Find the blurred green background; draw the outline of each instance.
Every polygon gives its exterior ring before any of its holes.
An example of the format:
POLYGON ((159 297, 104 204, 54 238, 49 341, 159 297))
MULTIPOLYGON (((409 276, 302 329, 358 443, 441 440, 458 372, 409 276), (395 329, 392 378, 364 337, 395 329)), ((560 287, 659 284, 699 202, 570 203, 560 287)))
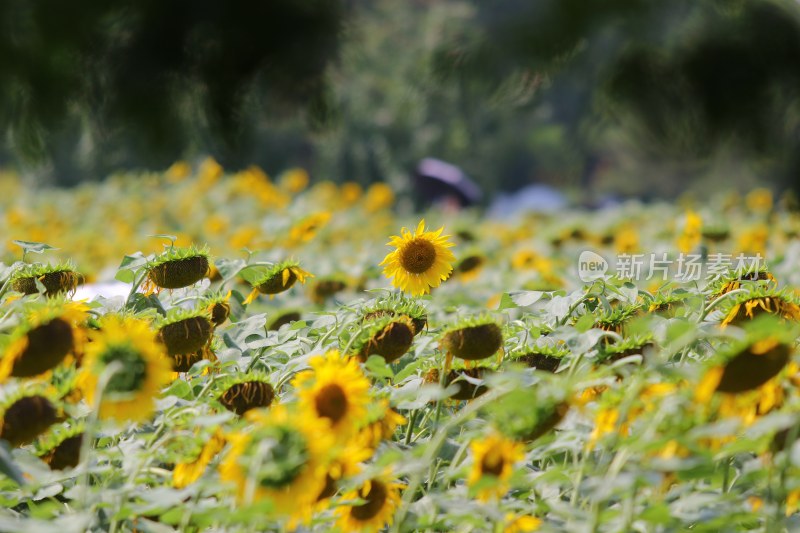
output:
POLYGON ((800 186, 800 22, 796 0, 474 0, 373 0, 170 1, 144 0, 5 0, 0 6, 0 121, 4 131, 0 165, 15 168, 31 183, 71 185, 126 170, 161 170, 177 159, 196 160, 209 153, 230 171, 256 163, 272 174, 291 166, 307 167, 313 178, 368 183, 386 180, 402 190, 417 160, 431 155, 459 165, 489 193, 514 190, 534 182, 558 186, 579 200, 607 195, 650 198, 768 186, 778 191, 800 186))

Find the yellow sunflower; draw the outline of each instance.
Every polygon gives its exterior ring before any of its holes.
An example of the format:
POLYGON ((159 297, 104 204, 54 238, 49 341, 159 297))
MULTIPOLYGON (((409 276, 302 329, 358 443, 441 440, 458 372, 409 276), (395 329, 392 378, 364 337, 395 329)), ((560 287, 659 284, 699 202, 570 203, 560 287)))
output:
POLYGON ((197 481, 206 469, 208 465, 225 446, 226 441, 220 430, 217 430, 203 446, 198 456, 193 460, 176 464, 173 473, 173 486, 176 488, 183 488, 197 481))
POLYGON ((79 383, 85 398, 90 405, 94 404, 96 394, 100 393, 99 417, 105 419, 140 421, 150 416, 154 409, 154 398, 171 378, 171 364, 163 345, 157 341, 155 333, 145 321, 128 317, 106 316, 101 324, 101 329, 89 333, 91 341, 87 346, 79 383), (98 380, 112 364, 116 366, 103 391, 98 391, 98 380))
POLYGON ((259 293, 268 294, 271 300, 274 295, 285 291, 289 289, 297 282, 304 284, 307 278, 315 276, 302 269, 296 261, 289 260, 276 264, 267 271, 259 278, 252 282, 253 289, 244 302, 245 305, 253 302, 259 293))
POLYGON ((442 236, 443 227, 436 231, 425 232, 424 218, 419 224, 415 233, 411 233, 406 227, 402 228, 402 236, 392 236, 390 241, 387 245, 395 246, 396 250, 388 254, 380 264, 384 265, 384 273, 387 277, 392 278, 392 285, 415 296, 428 293, 432 287, 437 287, 449 276, 453 269, 452 263, 456 260, 453 253, 447 249, 455 245, 448 240, 449 236, 442 236))
POLYGON ((537 531, 542 522, 540 518, 528 515, 516 515, 513 513, 506 513, 502 529, 503 533, 518 533, 537 531))
POLYGON ((388 472, 382 475, 365 481, 362 486, 343 495, 344 501, 361 499, 362 503, 340 506, 334 511, 338 517, 338 525, 345 532, 376 532, 392 524, 395 512, 401 501, 400 492, 404 485, 393 480, 388 472))
POLYGON ((26 319, 10 336, 0 360, 0 383, 10 377, 26 378, 40 375, 57 366, 70 354, 76 355, 82 351, 85 335, 82 326, 87 318, 88 305, 81 303, 58 303, 51 300, 45 307, 31 311, 26 319))
POLYGON ((298 391, 301 409, 312 417, 327 421, 331 433, 338 442, 344 442, 357 431, 367 413, 366 406, 372 401, 369 393, 370 383, 354 359, 341 357, 338 351, 334 350, 323 356, 313 357, 309 362, 311 369, 298 374, 292 382, 298 391))
POLYGON ((493 434, 481 440, 473 441, 470 446, 473 456, 473 465, 467 482, 470 487, 476 487, 477 498, 482 501, 487 501, 500 497, 507 492, 509 487, 508 482, 513 473, 515 464, 524 459, 524 446, 499 434, 493 434))
POLYGON ((324 488, 332 440, 324 425, 320 420, 290 412, 285 406, 279 405, 267 411, 254 410, 245 415, 252 424, 248 430, 226 436, 232 446, 219 466, 221 478, 236 485, 238 502, 245 504, 263 500, 270 500, 276 513, 295 518, 301 518, 307 515, 324 488))
POLYGON ((355 440, 359 442, 363 447, 374 451, 382 441, 389 440, 394 436, 395 432, 398 427, 407 423, 406 418, 392 409, 387 399, 382 399, 379 404, 379 413, 377 417, 370 421, 363 427, 359 431, 355 440))

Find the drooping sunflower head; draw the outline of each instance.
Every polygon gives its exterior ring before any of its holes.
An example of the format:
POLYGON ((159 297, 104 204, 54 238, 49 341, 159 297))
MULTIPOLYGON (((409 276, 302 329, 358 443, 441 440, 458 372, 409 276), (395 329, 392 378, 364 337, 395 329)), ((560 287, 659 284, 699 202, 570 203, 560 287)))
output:
POLYGON ((299 373, 293 381, 299 398, 301 409, 308 417, 322 420, 327 423, 330 432, 335 436, 337 441, 342 442, 354 434, 363 422, 367 412, 366 406, 371 402, 370 384, 355 359, 342 357, 335 349, 322 356, 313 357, 309 362, 311 369, 299 373))
POLYGON ((245 304, 252 302, 258 294, 266 294, 272 297, 276 294, 281 293, 291 288, 296 282, 305 283, 306 279, 313 276, 309 273, 301 268, 298 262, 293 260, 288 260, 276 264, 266 270, 257 272, 249 281, 254 289, 245 301, 245 304))
POLYGON ((306 508, 314 503, 324 487, 326 470, 330 457, 332 440, 324 425, 318 419, 301 415, 279 405, 267 411, 253 410, 247 416, 250 426, 244 431, 227 435, 231 447, 223 459, 219 468, 222 479, 236 484, 238 500, 245 505, 260 500, 271 500, 276 513, 292 516, 302 515, 306 508))
POLYGON ((218 400, 226 409, 235 413, 240 416, 253 409, 269 407, 275 398, 275 391, 265 375, 258 373, 250 373, 224 381, 218 400))
POLYGON ((762 315, 772 315, 793 323, 800 321, 800 302, 796 296, 784 289, 780 290, 765 286, 754 286, 748 290, 732 295, 722 308, 722 320, 719 326, 735 325, 739 326, 745 324, 762 315))
POLYGON ((522 444, 507 438, 497 433, 493 433, 481 439, 473 441, 470 446, 473 458, 472 466, 467 482, 470 487, 476 487, 480 482, 480 488, 475 488, 476 496, 479 500, 486 501, 501 497, 509 488, 509 481, 514 471, 516 464, 524 458, 524 448, 522 444))
POLYGON ((334 297, 339 293, 347 289, 349 283, 346 277, 342 275, 325 276, 319 279, 312 284, 310 292, 310 299, 316 303, 321 304, 334 297))
POLYGON ((80 460, 80 454, 84 436, 85 426, 83 422, 73 420, 54 428, 49 434, 40 438, 36 444, 36 455, 49 466, 51 470, 62 470, 76 467, 80 460))
POLYGON ((622 334, 624 333, 626 324, 633 318, 639 314, 642 308, 642 304, 634 303, 636 304, 619 305, 608 311, 595 312, 596 319, 592 327, 606 331, 622 334))
POLYGON ((163 386, 171 380, 171 365, 164 346, 158 341, 148 322, 136 318, 113 315, 105 315, 101 321, 100 329, 90 332, 90 342, 87 347, 79 381, 79 385, 88 404, 94 405, 96 396, 100 393, 99 417, 136 421, 146 419, 153 411, 155 397, 163 386), (104 391, 97 390, 101 377, 106 381, 104 391))
POLYGON ((485 380, 489 375, 493 373, 492 369, 484 367, 464 368, 450 369, 442 381, 440 370, 435 367, 429 369, 424 375, 423 379, 425 383, 440 384, 446 388, 452 386, 455 390, 449 397, 453 400, 461 401, 474 399, 484 394, 489 390, 485 380))
POLYGON ((681 309, 685 307, 687 303, 694 295, 688 291, 677 290, 669 292, 659 292, 651 297, 646 303, 648 313, 652 313, 668 317, 674 317, 681 309))
POLYGON ((446 351, 458 358, 471 361, 488 358, 496 353, 503 347, 503 335, 501 327, 494 318, 486 315, 461 320, 457 323, 445 329, 441 338, 442 345, 446 351))
POLYGON ((229 291, 225 294, 219 293, 207 295, 203 300, 203 307, 207 310, 210 315, 211 320, 217 328, 226 322, 230 316, 231 312, 231 307, 230 303, 231 291, 229 291))
POLYGON ((413 234, 406 228, 402 228, 401 236, 393 236, 388 244, 397 248, 388 254, 380 264, 384 266, 384 272, 385 276, 392 279, 392 285, 415 296, 428 293, 431 288, 437 287, 449 276, 453 269, 452 264, 456 260, 449 248, 455 245, 448 240, 450 236, 442 236, 443 227, 436 231, 426 231, 423 219, 413 234))
POLYGON ((207 247, 198 247, 193 245, 189 247, 173 247, 158 255, 147 264, 147 280, 144 289, 147 294, 161 289, 176 289, 191 286, 208 275, 210 267, 209 251, 207 247))
POLYGON ((768 269, 766 265, 749 265, 729 272, 717 278, 708 284, 704 291, 709 294, 709 299, 715 299, 734 290, 744 287, 764 286, 771 287, 775 287, 777 283, 776 279, 768 269))
POLYGON ((411 319, 404 315, 394 317, 385 317, 376 319, 361 326, 356 339, 352 345, 353 352, 362 362, 367 360, 370 355, 378 355, 382 357, 389 363, 394 362, 407 352, 413 342, 415 334, 415 327, 411 319))
POLYGON ((553 373, 557 371, 564 358, 570 354, 569 350, 562 345, 551 343, 541 343, 535 346, 529 346, 510 354, 509 361, 523 364, 528 367, 537 370, 553 373))
POLYGON ((83 278, 76 270, 72 263, 68 262, 55 265, 37 263, 24 266, 15 272, 10 279, 10 285, 12 289, 26 295, 40 293, 40 284, 44 288, 43 293, 49 297, 66 294, 70 296, 75 293, 76 288, 83 278))
POLYGON ((600 345, 598 354, 596 360, 599 363, 612 363, 627 357, 639 354, 644 354, 655 346, 654 339, 652 333, 646 333, 644 334, 632 335, 619 342, 613 343, 605 343, 600 345))
POLYGON ((0 439, 6 440, 11 446, 15 447, 31 443, 53 425, 63 419, 62 412, 55 399, 50 396, 41 386, 31 386, 14 391, 0 401, 0 439))
POLYGON ((42 304, 29 304, 21 311, 22 321, 0 344, 3 356, 0 360, 0 382, 9 377, 26 378, 40 375, 56 367, 69 355, 79 355, 82 351, 85 338, 84 326, 87 319, 88 306, 82 303, 67 302, 57 298, 52 298, 42 304))
POLYGON ((369 321, 380 318, 385 317, 405 316, 411 319, 414 329, 414 334, 417 335, 423 330, 427 324, 427 309, 419 303, 413 300, 400 295, 393 295, 386 298, 381 298, 374 303, 364 308, 361 313, 364 321, 369 321))
POLYGON ((343 500, 355 500, 361 502, 350 505, 344 505, 336 508, 335 512, 338 517, 338 525, 345 532, 377 532, 392 524, 395 512, 401 501, 400 490, 406 486, 396 481, 387 470, 381 475, 373 477, 367 480, 356 489, 343 494, 343 500))
POLYGON ((710 364, 697 388, 697 398, 707 401, 714 392, 737 394, 752 390, 760 387, 779 374, 787 365, 794 351, 794 340, 797 328, 785 329, 768 317, 764 317, 750 327, 745 339, 732 344, 718 354, 710 364))
POLYGON ((301 320, 302 316, 299 310, 292 309, 287 309, 275 314, 267 323, 267 329, 270 331, 277 331, 284 325, 301 320))
POLYGON ((195 353, 207 346, 212 338, 214 326, 211 318, 211 314, 207 308, 203 308, 195 310, 188 310, 180 308, 174 308, 169 310, 166 316, 158 319, 156 323, 158 341, 162 343, 170 356, 195 353))

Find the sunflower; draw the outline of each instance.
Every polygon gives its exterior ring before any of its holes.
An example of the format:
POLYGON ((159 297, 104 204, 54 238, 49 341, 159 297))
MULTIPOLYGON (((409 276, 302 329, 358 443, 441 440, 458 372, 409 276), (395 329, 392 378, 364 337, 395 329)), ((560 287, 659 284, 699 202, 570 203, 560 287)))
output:
POLYGON ((507 513, 505 516, 502 529, 503 533, 522 533, 537 531, 542 522, 542 520, 536 517, 528 515, 517 515, 513 513, 507 513))
POLYGON ((361 444, 363 448, 374 451, 379 445, 383 441, 391 439, 394 435, 398 427, 407 423, 407 419, 392 409, 387 399, 383 399, 370 409, 369 421, 359 431, 355 440, 361 444))
POLYGON ((473 457, 473 464, 467 482, 470 487, 475 487, 477 498, 482 501, 487 501, 501 497, 509 488, 509 481, 513 473, 515 465, 524 458, 524 446, 499 434, 491 434, 483 439, 472 442, 470 446, 473 457))
POLYGON ((696 212, 689 210, 686 214, 682 231, 677 240, 677 245, 680 252, 684 253, 688 253, 695 249, 700 244, 702 237, 702 218, 696 212))
POLYGON ((400 492, 404 485, 393 480, 388 472, 381 475, 367 480, 357 489, 347 492, 341 497, 345 500, 361 500, 361 503, 336 507, 335 513, 338 517, 338 525, 345 532, 376 532, 392 524, 395 512, 401 501, 400 492))
POLYGON ((143 290, 146 295, 165 289, 176 289, 191 286, 208 275, 210 267, 208 248, 199 248, 195 246, 188 247, 173 247, 157 256, 147 264, 147 278, 143 290))
POLYGON ((40 438, 36 446, 36 455, 49 466, 51 470, 63 470, 67 468, 74 468, 79 463, 85 428, 83 423, 72 421, 71 425, 64 425, 53 430, 49 436, 40 438))
POLYGON ((224 407, 240 416, 252 409, 269 407, 275 398, 275 391, 265 376, 258 374, 248 374, 234 380, 226 385, 224 390, 218 399, 224 407))
POLYGON ((481 360, 490 357, 501 349, 503 345, 503 336, 501 328, 494 319, 488 316, 480 316, 465 319, 452 326, 445 329, 441 338, 441 343, 447 352, 448 361, 453 357, 471 361, 481 360))
POLYGON ((486 256, 479 252, 474 252, 476 253, 469 254, 460 259, 454 268, 453 275, 458 277, 462 281, 467 282, 473 280, 478 277, 481 271, 487 262, 486 256))
POLYGON ((401 294, 381 299, 362 310, 362 321, 366 322, 388 316, 388 317, 403 316, 410 318, 414 327, 414 334, 417 335, 423 331, 427 324, 427 309, 414 300, 406 298, 401 294))
POLYGON ((352 350, 362 362, 366 361, 370 355, 379 355, 388 363, 394 362, 402 356, 407 353, 413 342, 415 334, 415 327, 411 319, 404 315, 396 317, 383 317, 368 323, 361 328, 353 345, 352 350))
POLYGON ((284 325, 301 320, 302 316, 300 312, 292 309, 288 309, 276 314, 267 324, 267 329, 270 331, 277 331, 284 325))
POLYGON ((219 327, 227 321, 230 316, 231 310, 230 299, 232 292, 228 291, 225 295, 220 293, 207 296, 203 301, 206 310, 210 315, 211 320, 215 327, 219 327))
POLYGON ((759 339, 753 339, 737 344, 720 354, 719 358, 723 363, 712 367, 707 371, 697 389, 698 399, 707 400, 714 391, 732 394, 736 394, 755 389, 761 386, 781 372, 789 361, 793 350, 792 345, 788 340, 770 336, 759 339))
POLYGON ((390 186, 382 182, 378 182, 371 185, 367 190, 363 200, 363 206, 368 212, 373 213, 380 211, 391 206, 394 201, 394 192, 390 186))
POLYGON ((62 420, 61 411, 50 397, 33 389, 19 391, 6 398, 0 406, 0 439, 5 440, 14 447, 30 443, 54 424, 62 420))
POLYGON ((196 457, 190 461, 177 463, 173 471, 173 486, 178 489, 183 488, 193 483, 199 479, 210 463, 222 450, 225 446, 226 442, 225 438, 221 431, 217 430, 205 443, 196 457))
POLYGON ((355 433, 367 414, 366 406, 371 402, 369 391, 371 385, 353 358, 342 358, 337 350, 333 350, 322 356, 313 357, 309 362, 311 369, 298 374, 292 382, 298 392, 301 409, 311 417, 327 421, 330 431, 339 442, 343 442, 355 433))
POLYGON ((800 306, 796 298, 784 290, 779 291, 766 287, 756 286, 750 292, 735 294, 719 326, 724 327, 728 325, 739 325, 748 322, 761 315, 772 315, 794 322, 800 321, 800 306))
POLYGON ((424 218, 419 224, 415 233, 411 233, 406 227, 402 228, 402 236, 393 236, 387 245, 395 246, 396 250, 388 254, 379 265, 385 265, 384 272, 386 277, 392 278, 392 285, 415 296, 427 293, 434 287, 438 287, 442 281, 446 280, 453 269, 452 263, 456 259, 449 248, 455 245, 448 241, 449 236, 441 236, 443 227, 436 231, 425 232, 424 218))
POLYGON ((101 321, 100 329, 90 333, 90 342, 87 347, 81 375, 79 381, 85 398, 90 405, 94 404, 96 394, 100 394, 99 416, 104 419, 110 418, 135 421, 146 419, 154 410, 154 398, 171 377, 171 365, 165 349, 147 322, 133 318, 108 315, 101 321), (97 391, 99 377, 107 372, 110 366, 113 373, 109 378, 104 390, 97 391))
POLYGON ((230 434, 226 437, 232 445, 219 466, 221 478, 236 485, 238 501, 244 504, 265 500, 270 501, 275 512, 292 517, 306 517, 309 508, 314 504, 324 488, 332 440, 323 423, 317 418, 297 415, 283 406, 277 406, 267 411, 254 410, 246 415, 251 425, 247 431, 230 434))
POLYGON ((317 280, 312 286, 310 292, 310 299, 317 304, 323 304, 332 297, 348 288, 348 281, 342 276, 330 276, 317 280))
POLYGON ((324 211, 312 214, 304 218, 296 224, 290 229, 287 244, 289 246, 294 246, 308 242, 314 238, 318 231, 324 227, 329 221, 331 217, 331 212, 324 211))
POLYGON ((206 348, 213 337, 214 324, 211 318, 211 314, 207 309, 189 310, 175 308, 169 310, 166 316, 157 321, 157 340, 165 346, 167 353, 171 356, 182 354, 191 354, 206 348))
POLYGON ((10 280, 11 288, 16 291, 26 295, 38 293, 37 281, 44 287, 44 294, 49 297, 65 293, 70 296, 74 294, 79 283, 83 277, 75 269, 74 265, 68 262, 59 265, 37 264, 26 265, 14 273, 10 280))
POLYGON ((450 370, 445 377, 444 382, 441 383, 440 373, 437 368, 432 368, 425 374, 423 379, 425 383, 438 384, 440 383, 446 388, 452 385, 455 387, 455 392, 450 395, 450 399, 459 401, 470 400, 478 397, 489 391, 484 379, 493 372, 491 369, 483 367, 475 367, 467 369, 450 370))
POLYGON ((44 305, 26 310, 24 320, 11 334, 4 344, 3 356, 0 360, 0 383, 9 377, 27 378, 42 374, 56 367, 70 354, 77 355, 82 351, 85 333, 82 327, 86 321, 88 308, 84 303, 65 302, 51 299, 44 305))
POLYGON ((544 344, 540 346, 531 347, 511 356, 511 361, 521 363, 530 368, 551 373, 555 373, 564 359, 570 352, 566 348, 556 345, 544 344))
POLYGON ((274 265, 261 275, 250 282, 254 288, 243 304, 248 304, 255 300, 256 296, 260 293, 267 294, 272 298, 277 294, 285 291, 292 287, 297 281, 304 284, 308 277, 314 276, 302 269, 296 261, 289 260, 274 265))

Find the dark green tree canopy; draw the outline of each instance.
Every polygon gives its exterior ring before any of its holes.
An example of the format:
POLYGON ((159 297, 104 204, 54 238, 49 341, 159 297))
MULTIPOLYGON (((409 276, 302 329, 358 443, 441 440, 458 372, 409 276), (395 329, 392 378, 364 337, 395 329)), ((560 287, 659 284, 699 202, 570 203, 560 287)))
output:
POLYGON ((248 117, 253 110, 310 109, 314 118, 323 118, 326 93, 325 68, 337 55, 345 8, 339 0, 272 0, 261 2, 242 0, 7 0, 0 5, 0 125, 10 133, 14 149, 35 158, 51 156, 64 137, 88 135, 94 146, 114 151, 123 145, 132 146, 142 164, 167 162, 193 141, 234 152, 236 144, 247 138, 246 125, 272 116, 248 117))
POLYGON ((489 88, 500 87, 505 80, 521 72, 540 77, 543 89, 536 103, 549 99, 562 118, 571 124, 576 137, 586 137, 588 122, 621 121, 635 132, 642 147, 667 157, 705 157, 722 144, 732 144, 756 157, 771 157, 780 168, 774 169, 787 181, 800 171, 800 49, 800 18, 795 0, 597 0, 490 0, 478 3, 477 26, 440 52, 437 69, 446 76, 466 76, 482 80, 489 88))

